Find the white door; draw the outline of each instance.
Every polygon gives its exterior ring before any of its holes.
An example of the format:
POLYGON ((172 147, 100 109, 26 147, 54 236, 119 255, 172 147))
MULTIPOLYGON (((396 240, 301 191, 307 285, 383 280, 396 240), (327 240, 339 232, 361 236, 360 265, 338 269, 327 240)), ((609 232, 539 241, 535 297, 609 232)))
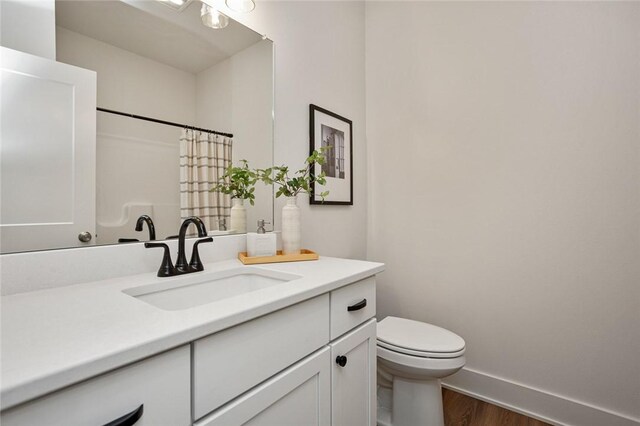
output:
POLYGON ((376 319, 371 320, 331 344, 332 372, 332 426, 340 426, 367 425, 372 426, 376 425, 376 319))
POLYGON ((321 350, 299 362, 201 420, 195 423, 195 426, 221 426, 240 425, 263 426, 330 426, 330 349, 326 347, 321 350))
POLYGON ((91 71, 6 48, 0 47, 1 80, 0 85, 1 110, 0 157, 0 253, 8 252, 79 246, 93 244, 95 240, 95 147, 96 125, 96 73, 91 71), (80 241, 79 235, 84 232, 91 234, 90 241, 80 241))

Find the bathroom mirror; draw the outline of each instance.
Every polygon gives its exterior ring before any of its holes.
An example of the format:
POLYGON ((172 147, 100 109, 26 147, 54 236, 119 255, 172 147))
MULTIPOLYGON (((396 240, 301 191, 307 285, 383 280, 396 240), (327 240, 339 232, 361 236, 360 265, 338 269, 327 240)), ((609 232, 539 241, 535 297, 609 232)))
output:
MULTIPOLYGON (((246 159, 252 168, 268 168, 273 163, 273 42, 230 18, 226 28, 214 29, 203 25, 200 1, 191 0, 176 8, 175 2, 159 0, 76 1, 56 1, 56 61, 96 72, 97 83, 95 159, 95 216, 92 229, 87 224, 88 242, 78 232, 62 241, 34 237, 32 245, 21 238, 7 238, 3 231, 2 253, 22 251, 124 243, 149 240, 151 236, 146 222, 141 232, 135 230, 138 219, 145 215, 152 218, 157 241, 177 235, 181 217, 193 215, 203 218, 211 235, 220 236, 242 231, 230 227, 231 198, 222 194, 209 192, 211 185, 231 162, 235 165, 246 159)), ((258 182, 255 191, 255 206, 245 202, 248 230, 252 231, 259 218, 273 223, 273 189, 258 182)), ((20 216, 11 212, 12 203, 3 203, 3 217, 20 216)), ((3 174, 3 181, 21 179, 14 169, 9 179, 3 174)), ((44 231, 34 223, 33 235, 44 231)))

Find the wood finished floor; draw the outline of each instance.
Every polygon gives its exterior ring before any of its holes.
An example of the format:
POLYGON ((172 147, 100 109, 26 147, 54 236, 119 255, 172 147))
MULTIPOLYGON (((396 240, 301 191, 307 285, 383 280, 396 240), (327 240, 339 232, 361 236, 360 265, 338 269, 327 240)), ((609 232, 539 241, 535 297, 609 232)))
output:
POLYGON ((443 389, 443 402, 445 421, 445 426, 550 426, 549 424, 505 409, 470 397, 447 389, 443 389))

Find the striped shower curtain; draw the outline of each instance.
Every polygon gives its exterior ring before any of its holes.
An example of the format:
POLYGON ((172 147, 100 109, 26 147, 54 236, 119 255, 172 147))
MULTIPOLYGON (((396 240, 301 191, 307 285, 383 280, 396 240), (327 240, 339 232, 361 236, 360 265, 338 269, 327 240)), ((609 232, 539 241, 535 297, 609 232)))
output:
POLYGON ((220 219, 224 219, 228 226, 231 206, 230 196, 215 192, 209 192, 232 161, 232 139, 222 136, 209 133, 185 129, 182 133, 180 140, 180 189, 181 219, 191 216, 197 216, 202 219, 208 231, 218 229, 220 219))

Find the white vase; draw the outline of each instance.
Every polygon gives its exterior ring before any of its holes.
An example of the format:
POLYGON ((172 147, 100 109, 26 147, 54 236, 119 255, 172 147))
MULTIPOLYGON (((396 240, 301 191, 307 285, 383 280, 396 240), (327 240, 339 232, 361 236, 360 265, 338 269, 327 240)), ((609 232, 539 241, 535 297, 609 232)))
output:
POLYGON ((282 232, 283 254, 299 254, 301 247, 301 232, 300 209, 297 205, 297 197, 288 197, 285 205, 282 210, 282 232))
POLYGON ((242 233, 246 233, 246 210, 243 199, 233 198, 232 203, 233 205, 230 212, 230 223, 229 230, 233 232, 242 233))

